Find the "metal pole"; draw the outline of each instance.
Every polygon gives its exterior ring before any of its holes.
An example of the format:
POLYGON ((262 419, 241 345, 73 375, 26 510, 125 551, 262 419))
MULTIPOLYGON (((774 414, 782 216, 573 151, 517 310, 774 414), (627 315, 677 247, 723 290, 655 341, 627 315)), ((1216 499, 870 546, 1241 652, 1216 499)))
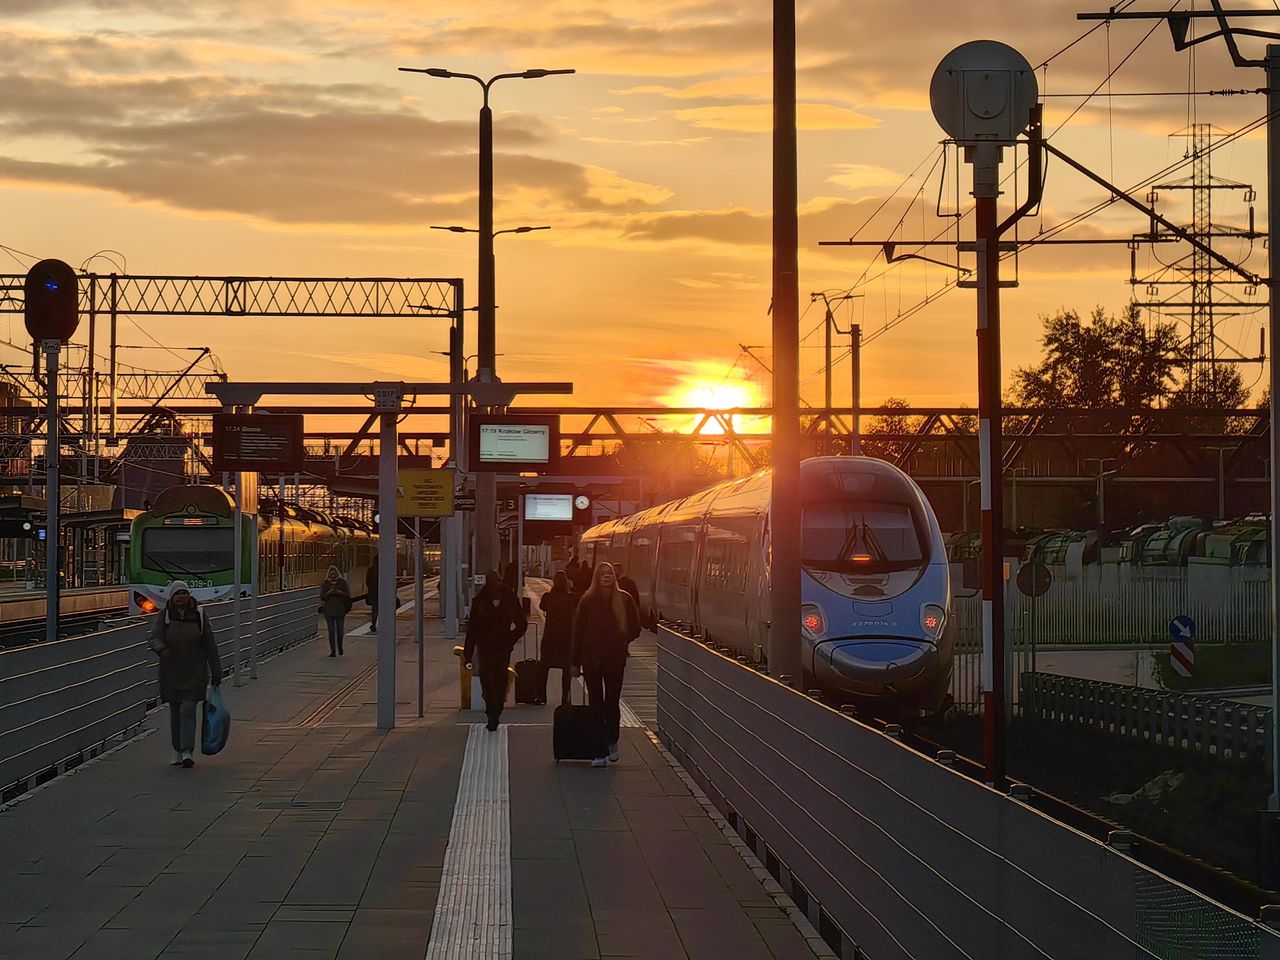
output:
POLYGON ((253 509, 250 514, 251 532, 249 539, 251 545, 250 562, 250 612, 252 624, 251 633, 251 643, 249 649, 249 661, 250 679, 258 679, 258 651, 260 639, 259 626, 260 536, 259 518, 260 510, 258 503, 259 493, 259 475, 255 473, 250 481, 253 487, 253 509))
POLYGON ((378 559, 379 563, 378 594, 380 630, 378 634, 377 669, 377 727, 388 731, 395 727, 396 659, 396 611, 397 599, 395 593, 397 519, 396 515, 397 429, 397 412, 385 413, 380 416, 379 529, 378 559))
POLYGON ((42 347, 46 360, 47 425, 46 458, 46 641, 57 640, 60 615, 59 585, 60 549, 60 433, 59 410, 59 365, 61 342, 55 339, 43 340, 42 347))
MULTIPOLYGON (((90 277, 88 284, 88 331, 87 368, 85 381, 84 412, 82 430, 97 460, 98 456, 96 422, 97 424, 95 358, 96 342, 97 287, 96 278, 90 277)), ((95 462, 95 480, 97 476, 97 468, 95 462)))
MULTIPOLYGON (((1269 802, 1269 811, 1280 812, 1280 468, 1280 384, 1280 364, 1275 355, 1280 342, 1280 252, 1280 243, 1273 241, 1268 244, 1268 283, 1270 290, 1268 337, 1272 347, 1270 367, 1270 401, 1269 418, 1271 448, 1270 469, 1270 577, 1272 664, 1272 691, 1271 758, 1272 790, 1269 802)), ((1280 237, 1280 139, 1280 124, 1275 120, 1280 107, 1280 45, 1268 45, 1267 52, 1268 123, 1267 128, 1268 185, 1268 229, 1270 237, 1280 237)))
MULTIPOLYGON (((488 86, 484 86, 484 102, 479 115, 479 213, 478 236, 478 322, 477 339, 478 365, 477 379, 485 383, 497 379, 495 367, 496 342, 493 213, 493 161, 492 112, 488 104, 488 86)), ((475 531, 476 566, 482 574, 497 567, 498 549, 497 522, 497 478, 495 474, 482 472, 477 475, 475 531)))
MULTIPOLYGON (((445 638, 452 640, 459 635, 459 603, 462 586, 463 560, 462 518, 456 513, 442 520, 442 546, 444 555, 441 572, 440 598, 445 638)), ((463 449, 465 433, 465 396, 455 394, 450 401, 450 459, 455 471, 455 480, 466 477, 467 466, 463 449)), ((456 320, 450 330, 449 345, 450 382, 457 385, 465 382, 465 344, 461 296, 456 303, 456 320)))
POLYGON ((516 573, 516 585, 517 599, 522 601, 524 594, 524 564, 523 560, 524 538, 524 511, 525 497, 522 493, 517 498, 516 547, 514 560, 516 573))
POLYGON ((1003 567, 1003 524, 1001 382, 999 315, 999 254, 997 212, 1000 146, 984 144, 969 148, 974 156, 975 233, 977 254, 978 344, 978 384, 980 429, 983 628, 983 678, 984 763, 987 782, 1002 786, 1006 767, 1005 671, 1006 649, 1003 567))
POLYGON ((860 366, 861 328, 860 324, 851 324, 851 394, 852 402, 851 429, 851 454, 856 455, 861 455, 860 407, 860 366))
POLYGON ((234 686, 241 686, 242 640, 242 604, 243 556, 243 473, 236 472, 235 477, 235 486, 233 520, 234 555, 233 560, 233 680, 234 686))
POLYGON ((118 311, 118 277, 113 273, 110 278, 109 289, 110 329, 109 360, 110 409, 109 416, 110 425, 109 434, 110 443, 114 445, 117 441, 117 358, 118 338, 117 333, 118 311))
POLYGON ((418 651, 418 718, 424 717, 424 700, 425 666, 424 654, 425 594, 423 579, 423 555, 420 524, 420 517, 414 516, 414 542, 415 550, 414 561, 415 583, 415 635, 418 651))
POLYGON ((822 437, 822 452, 824 456, 832 453, 831 446, 832 416, 831 411, 833 403, 832 388, 833 381, 832 370, 832 329, 834 322, 829 301, 824 299, 825 311, 824 321, 825 355, 824 377, 825 385, 825 422, 822 437))
POLYGON ((800 533, 801 522, 800 497, 798 238, 796 98, 795 0, 773 0, 773 120, 772 235, 772 335, 774 358, 772 402, 773 472, 770 510, 771 584, 771 619, 767 650, 768 668, 773 676, 789 675, 795 685, 801 686, 800 616, 801 608, 800 533))
POLYGON ((1225 480, 1224 455, 1228 448, 1221 448, 1217 448, 1218 458, 1218 519, 1226 519, 1225 491, 1225 480))

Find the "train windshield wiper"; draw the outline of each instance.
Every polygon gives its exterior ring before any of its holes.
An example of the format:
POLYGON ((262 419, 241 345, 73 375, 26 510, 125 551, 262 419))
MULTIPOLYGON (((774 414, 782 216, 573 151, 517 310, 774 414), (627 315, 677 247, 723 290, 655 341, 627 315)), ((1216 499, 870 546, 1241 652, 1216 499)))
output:
POLYGON ((143 560, 151 564, 157 569, 169 574, 180 574, 195 577, 203 576, 176 563, 171 565, 164 563, 159 560, 152 554, 143 552, 143 560))

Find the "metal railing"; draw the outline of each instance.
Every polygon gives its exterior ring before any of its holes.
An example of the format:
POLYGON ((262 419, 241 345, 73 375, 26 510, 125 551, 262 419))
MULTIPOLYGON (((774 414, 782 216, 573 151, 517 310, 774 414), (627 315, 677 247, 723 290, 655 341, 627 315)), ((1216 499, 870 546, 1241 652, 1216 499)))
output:
MULTIPOLYGON (((150 622, 135 618, 79 637, 0 651, 0 799, 8 799, 99 753, 114 738, 130 734, 159 700, 156 656, 145 643, 150 622)), ((261 597, 256 640, 259 658, 314 637, 317 631, 316 596, 313 587, 261 597)), ((230 671, 235 640, 232 634, 232 600, 206 606, 225 671, 230 671)), ((244 601, 244 650, 255 642, 253 625, 248 619, 249 602, 244 601)))
POLYGON ((1280 956, 1280 935, 1141 865, 1123 853, 1053 821, 1026 803, 975 782, 775 680, 664 627, 659 630, 658 724, 661 737, 842 957, 855 955, 855 946, 876 960, 1034 958, 1089 960, 1105 957, 1263 960, 1280 956))
POLYGON ((1020 675, 1021 703, 1024 716, 1092 728, 1111 735, 1133 738, 1189 752, 1258 762, 1270 754, 1271 709, 1208 696, 1168 691, 1158 691, 1050 674, 1025 672, 1020 675))

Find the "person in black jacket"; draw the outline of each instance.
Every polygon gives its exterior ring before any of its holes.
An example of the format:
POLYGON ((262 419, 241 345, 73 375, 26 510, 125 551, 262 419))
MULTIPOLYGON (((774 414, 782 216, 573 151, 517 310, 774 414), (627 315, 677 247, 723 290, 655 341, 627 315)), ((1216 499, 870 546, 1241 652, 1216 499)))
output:
POLYGON ((376 634, 379 608, 378 600, 379 586, 379 564, 376 554, 366 571, 365 581, 366 591, 366 602, 371 608, 370 632, 376 634))
POLYGON ((635 581, 626 574, 625 568, 620 565, 616 568, 617 582, 618 588, 630 594, 633 599, 636 603, 638 609, 640 605, 640 597, 638 587, 635 581))
POLYGON ((154 618, 148 638, 149 647, 159 655, 159 684, 161 700, 170 705, 171 737, 174 754, 173 764, 189 769, 194 766, 193 756, 197 733, 197 705, 205 699, 206 687, 221 685, 222 667, 211 625, 184 581, 175 581, 169 585, 169 598, 165 608, 154 618))
POLYGON ((497 729, 507 691, 507 676, 512 650, 527 628, 527 620, 514 592, 505 585, 497 571, 488 571, 484 586, 473 601, 470 610, 464 646, 464 662, 480 679, 487 717, 487 730, 493 731, 497 729))
POLYGON ((561 670, 562 692, 561 705, 568 705, 571 679, 571 660, 574 614, 580 598, 577 592, 573 590, 569 577, 563 570, 554 575, 552 587, 540 598, 539 605, 545 616, 545 624, 540 657, 547 670, 554 668, 561 670))
MULTIPOLYGON (((580 601, 574 619, 572 663, 581 668, 591 705, 601 707, 609 763, 619 760, 620 700, 629 645, 640 634, 641 626, 636 602, 630 594, 618 588, 615 571, 611 564, 602 561, 595 569, 590 587, 580 601)), ((600 757, 593 760, 592 766, 604 767, 607 759, 600 757)))

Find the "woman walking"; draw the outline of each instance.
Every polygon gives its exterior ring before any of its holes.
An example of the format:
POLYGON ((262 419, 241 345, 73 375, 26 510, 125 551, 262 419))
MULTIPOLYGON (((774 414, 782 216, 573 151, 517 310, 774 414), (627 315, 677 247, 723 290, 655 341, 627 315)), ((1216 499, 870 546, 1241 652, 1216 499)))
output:
MULTIPOLYGON (((602 562, 594 569, 591 585, 579 602, 574 620, 571 662, 581 668, 587 688, 589 703, 601 710, 609 763, 619 760, 620 700, 629 645, 641 632, 636 601, 626 592, 618 588, 614 568, 607 562, 602 562)), ((598 757, 591 762, 594 767, 605 767, 606 757, 598 757)))
POLYGON ((497 731, 507 691, 508 671, 512 649, 527 629, 527 620, 514 592, 505 585, 497 571, 487 572, 485 585, 472 601, 466 632, 463 656, 465 664, 480 680, 487 718, 486 728, 491 732, 497 731))
POLYGON ((222 671, 220 659, 210 624, 184 581, 174 581, 170 586, 168 604, 155 618, 149 638, 149 646, 160 656, 159 677, 161 699, 169 704, 174 764, 190 769, 194 765, 193 755, 196 735, 197 704, 203 700, 207 685, 220 686, 222 671))
POLYGON ((554 574, 552 587, 540 599, 539 606, 544 615, 545 625, 540 658, 547 671, 553 668, 561 670, 562 705, 568 704, 571 680, 571 662, 574 616, 580 597, 573 589, 568 575, 563 571, 554 574))
POLYGON ((321 612, 327 624, 330 649, 329 657, 344 655, 343 645, 345 618, 352 605, 349 586, 336 565, 331 565, 320 588, 320 596, 321 612))

